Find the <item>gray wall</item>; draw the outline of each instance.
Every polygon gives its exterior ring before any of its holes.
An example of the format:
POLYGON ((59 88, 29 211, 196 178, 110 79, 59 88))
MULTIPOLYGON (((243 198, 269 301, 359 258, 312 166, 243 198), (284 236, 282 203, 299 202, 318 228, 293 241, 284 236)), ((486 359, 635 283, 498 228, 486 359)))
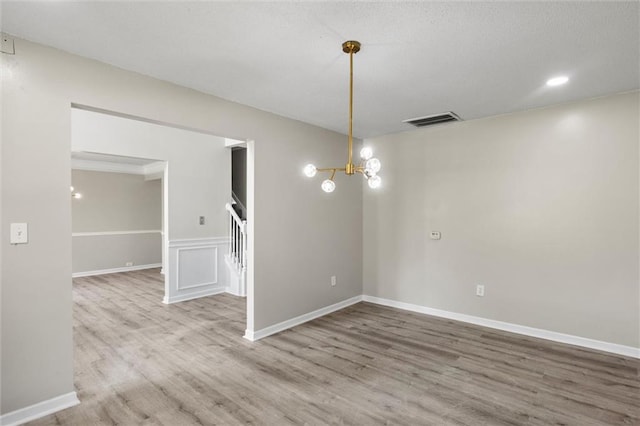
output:
POLYGON ((364 211, 364 294, 424 306, 635 347, 639 344, 639 141, 639 96, 637 92, 519 113, 445 125, 367 140, 384 160, 385 186, 381 192, 371 196, 365 190, 364 211), (486 285, 486 297, 475 297, 475 284, 486 285), (428 239, 431 230, 443 233, 440 242, 428 239))
POLYGON ((160 232, 146 233, 106 235, 82 236, 73 236, 73 249, 72 270, 75 276, 91 275, 97 273, 114 272, 109 270, 127 267, 127 263, 132 263, 133 267, 140 266, 159 266, 162 262, 162 237, 160 232))
POLYGON ((2 391, 1 412, 5 413, 73 391, 71 272, 71 205, 69 197, 70 171, 71 103, 77 103, 195 129, 239 140, 255 139, 255 189, 254 205, 248 205, 255 210, 254 239, 254 326, 259 329, 362 293, 361 265, 362 241, 362 189, 358 179, 339 178, 337 191, 330 197, 319 189, 320 180, 307 181, 300 172, 305 163, 339 165, 344 162, 345 136, 261 111, 16 38, 16 56, 3 56, 4 66, 11 67, 13 77, 2 81, 2 233, 6 237, 10 222, 29 222, 30 243, 26 245, 10 246, 7 237, 2 239, 1 385, 2 391), (329 283, 329 275, 337 275, 340 283, 333 289, 329 283), (287 208, 291 205, 305 206, 292 215, 287 208))
POLYGON ((146 180, 144 175, 80 170, 72 170, 72 186, 84 197, 72 200, 72 270, 74 274, 82 272, 99 271, 125 267, 129 261, 135 266, 157 264, 162 262, 161 218, 162 214, 162 187, 160 179, 146 180), (110 235, 90 235, 107 231, 110 235))
POLYGON ((72 232, 128 231, 149 230, 160 230, 162 226, 161 220, 162 214, 162 187, 160 179, 146 180, 143 175, 79 170, 72 170, 72 186, 84 196, 80 199, 72 199, 72 232))

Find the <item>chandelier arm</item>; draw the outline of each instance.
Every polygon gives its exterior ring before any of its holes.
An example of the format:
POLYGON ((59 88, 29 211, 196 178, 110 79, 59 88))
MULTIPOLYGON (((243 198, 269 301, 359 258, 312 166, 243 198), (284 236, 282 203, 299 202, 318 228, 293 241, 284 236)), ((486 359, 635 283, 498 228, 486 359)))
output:
POLYGON ((330 167, 332 168, 319 168, 315 169, 319 172, 332 171, 345 171, 345 168, 336 168, 330 167))

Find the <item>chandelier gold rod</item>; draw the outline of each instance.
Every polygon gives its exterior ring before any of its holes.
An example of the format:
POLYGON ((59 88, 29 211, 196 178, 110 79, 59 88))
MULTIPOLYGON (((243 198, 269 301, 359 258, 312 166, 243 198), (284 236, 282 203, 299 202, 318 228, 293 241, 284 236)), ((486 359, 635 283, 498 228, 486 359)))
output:
POLYGON ((348 175, 350 170, 353 174, 353 160, 352 156, 353 144, 352 128, 353 124, 353 58, 354 52, 352 48, 349 52, 350 62, 350 77, 349 108, 349 113, 348 146, 348 163, 346 167, 347 171, 346 171, 348 175))

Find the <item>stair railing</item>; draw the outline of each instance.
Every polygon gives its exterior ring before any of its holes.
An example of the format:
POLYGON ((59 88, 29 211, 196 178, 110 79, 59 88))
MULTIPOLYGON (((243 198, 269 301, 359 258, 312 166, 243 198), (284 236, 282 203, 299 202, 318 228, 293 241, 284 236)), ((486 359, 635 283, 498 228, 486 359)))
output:
POLYGON ((229 234, 230 238, 229 251, 229 259, 235 264, 237 269, 242 272, 242 271, 246 270, 246 263, 247 243, 246 232, 247 224, 246 220, 242 220, 235 211, 231 203, 228 203, 224 206, 229 213, 229 234))

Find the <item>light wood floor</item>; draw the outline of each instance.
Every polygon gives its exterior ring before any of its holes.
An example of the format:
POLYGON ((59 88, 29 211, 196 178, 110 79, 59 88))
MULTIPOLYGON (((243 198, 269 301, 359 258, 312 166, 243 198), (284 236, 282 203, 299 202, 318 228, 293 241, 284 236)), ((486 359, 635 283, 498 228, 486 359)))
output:
POLYGON ((244 340, 245 299, 222 295, 170 305, 161 304, 163 284, 158 270, 153 270, 74 279, 75 384, 82 404, 36 421, 32 425, 157 425, 229 425, 242 424, 275 425, 301 424, 398 425, 640 425, 639 361, 388 308, 362 303, 255 343, 244 340))

